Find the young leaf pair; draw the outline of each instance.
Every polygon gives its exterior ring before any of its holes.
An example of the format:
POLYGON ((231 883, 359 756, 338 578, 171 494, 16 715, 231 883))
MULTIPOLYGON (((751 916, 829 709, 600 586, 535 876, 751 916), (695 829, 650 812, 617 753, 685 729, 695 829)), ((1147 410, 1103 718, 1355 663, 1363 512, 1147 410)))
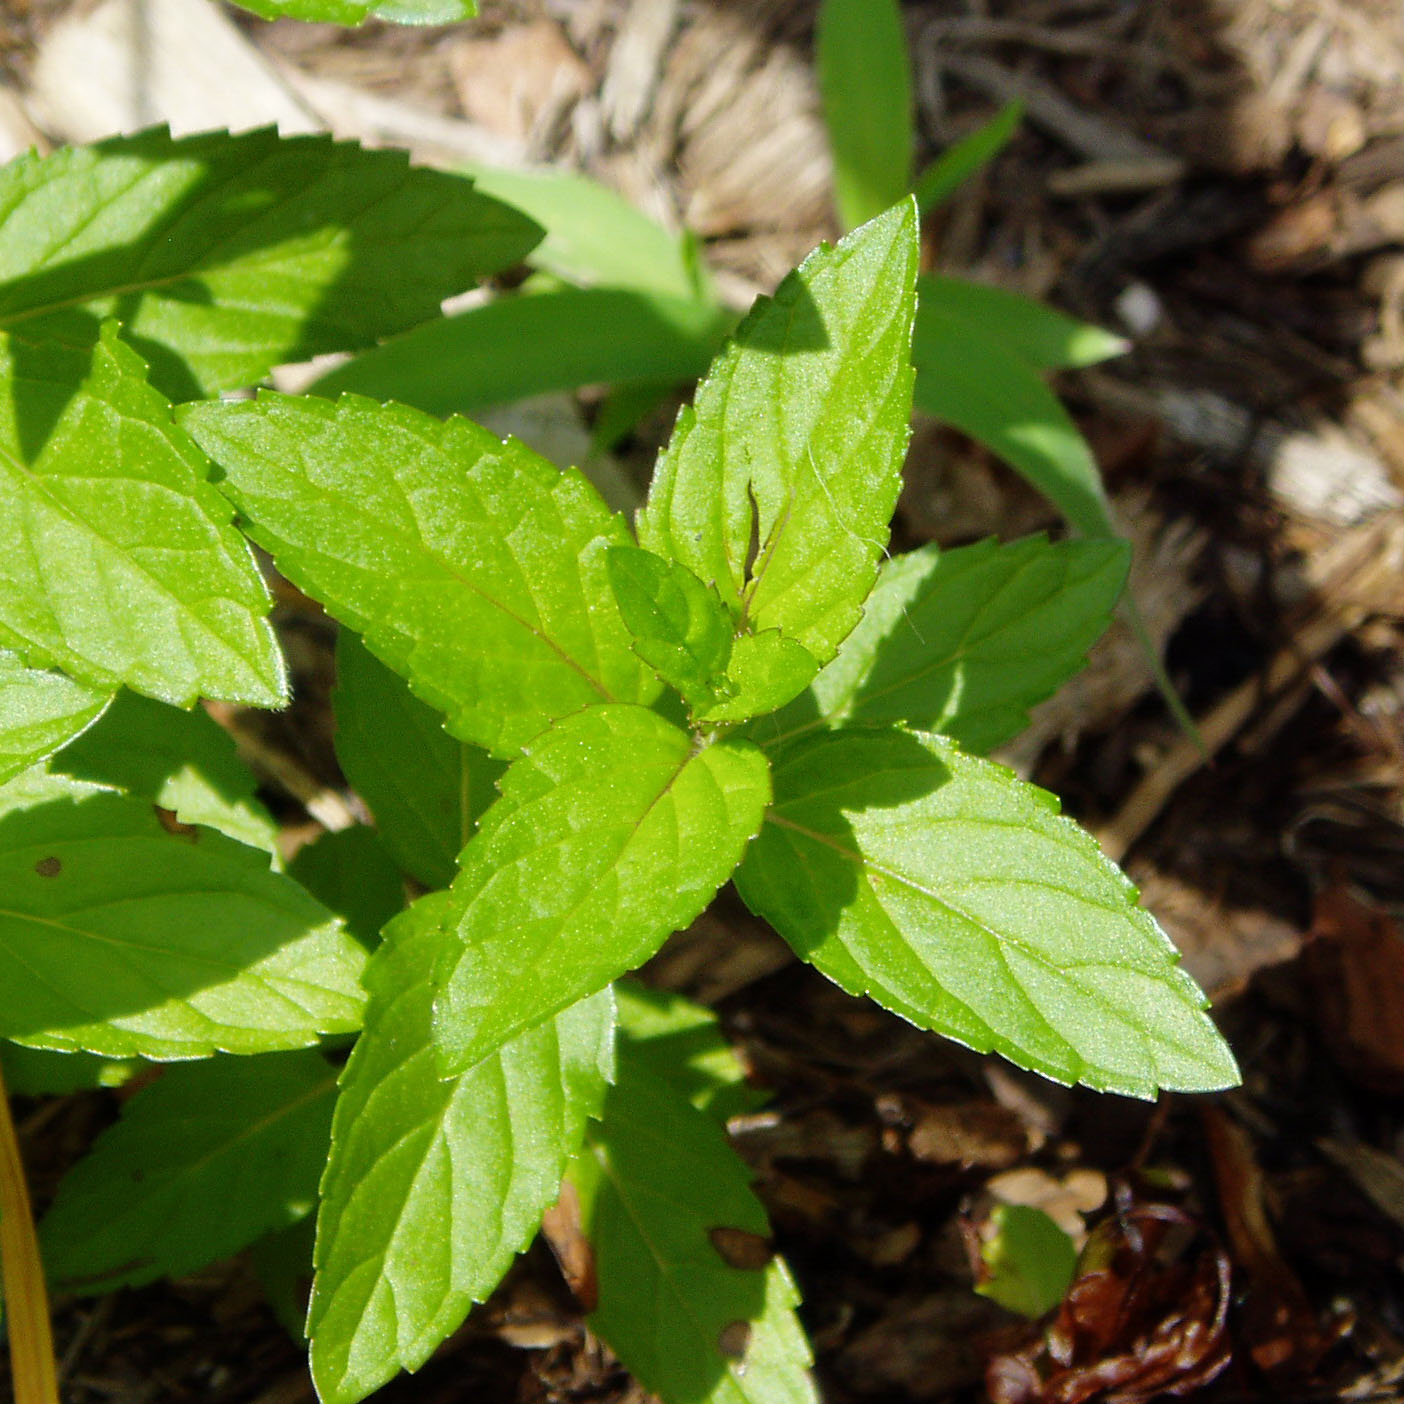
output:
MULTIPOLYGON (((630 1143, 622 1126, 665 1121, 637 1058, 614 1058, 615 981, 696 916, 733 871, 742 897, 824 974, 923 1025, 1066 1080, 1146 1096, 1160 1087, 1222 1087, 1236 1071, 1171 947, 1122 877, 1046 795, 954 745, 992 746, 1019 728, 1026 708, 1075 668, 1112 607, 1126 562, 1112 543, 919 553, 881 566, 907 438, 917 251, 915 211, 909 201, 813 256, 751 314, 679 419, 633 536, 583 480, 471 425, 354 398, 189 405, 180 422, 222 471, 221 488, 284 573, 350 628, 469 744, 506 763, 496 799, 462 852, 456 877, 391 922, 368 968, 366 1025, 343 1075, 322 1199, 311 1320, 314 1372, 324 1398, 352 1402, 397 1371, 419 1366, 532 1236, 591 1120, 603 1115, 593 1146, 630 1143)), ((767 1340, 798 1371, 791 1331, 701 1340, 703 1392, 674 1397, 752 1397, 743 1381, 767 1377, 767 1340)), ((647 1382, 668 1391, 639 1341, 602 1306, 607 1337, 647 1382)), ((592 1221, 605 1301, 614 1222, 602 1209, 592 1221)), ((580 1170, 582 1198, 598 1207, 597 1177, 580 1170)))

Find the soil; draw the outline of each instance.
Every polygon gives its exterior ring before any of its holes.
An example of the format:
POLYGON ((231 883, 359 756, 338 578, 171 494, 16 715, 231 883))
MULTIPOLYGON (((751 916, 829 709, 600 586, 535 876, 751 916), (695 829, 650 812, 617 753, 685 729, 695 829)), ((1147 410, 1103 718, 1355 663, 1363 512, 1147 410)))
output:
MULTIPOLYGON (((649 977, 711 1001, 771 1103, 732 1127, 799 1282, 825 1400, 1073 1404, 1087 1400, 1396 1400, 1404 1393, 1404 579, 1404 16, 1394 0, 935 0, 903 6, 915 64, 923 163, 1019 94, 1028 114, 1011 146, 928 226, 928 265, 1024 291, 1131 337, 1129 355, 1059 382, 1139 551, 1132 588, 1204 740, 1190 742, 1168 716, 1135 643, 1116 631, 1008 758, 1053 790, 1124 864, 1206 988, 1245 1073, 1240 1091, 1146 1105, 1066 1090, 921 1034, 800 967, 730 898, 662 953, 649 977), (1053 1319, 1027 1324, 974 1293, 973 1243, 997 1202, 1041 1205, 1100 1253, 1053 1319)), ((599 175, 665 223, 698 231, 726 296, 741 305, 835 230, 812 65, 813 5, 795 0, 485 0, 479 21, 450 29, 345 31, 239 19, 240 33, 278 62, 452 120, 525 159, 555 161, 599 175)), ((248 1261, 237 1259, 180 1282, 57 1304, 64 1396, 72 1404, 295 1404, 312 1396, 299 1348, 264 1303, 248 1261)), ((623 1400, 643 1396, 586 1328, 548 1253, 536 1247, 423 1371, 375 1396, 391 1402, 623 1400)), ((1054 515, 1004 467, 952 432, 923 423, 914 442, 895 546, 1059 529, 1054 515)), ((315 707, 304 722, 275 721, 252 746, 293 842, 316 830, 302 800, 343 787, 315 707)), ((17 1107, 38 1200, 114 1114, 108 1093, 17 1107)), ((11 0, 0 15, 0 53, 11 91, 25 98, 46 36, 90 5, 11 0)), ((282 608, 305 693, 326 689, 328 630, 289 594, 282 608)), ((644 470, 669 425, 666 413, 645 424, 623 456, 644 470)))

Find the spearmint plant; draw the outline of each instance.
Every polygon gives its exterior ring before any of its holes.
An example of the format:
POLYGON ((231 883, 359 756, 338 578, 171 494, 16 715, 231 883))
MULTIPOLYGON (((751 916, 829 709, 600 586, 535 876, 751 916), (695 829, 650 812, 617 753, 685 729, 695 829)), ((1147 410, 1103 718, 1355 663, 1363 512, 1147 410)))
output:
POLYGON ((392 154, 262 133, 175 141, 158 131, 15 164, 0 175, 0 533, 0 873, 0 1034, 11 1084, 32 1091, 108 1083, 165 1062, 65 1181, 41 1229, 50 1281, 61 1291, 99 1291, 189 1269, 247 1246, 275 1281, 316 1209, 315 1282, 306 1326, 321 1399, 350 1404, 425 1360, 491 1290, 558 1200, 572 1207, 594 1262, 580 1288, 593 1325, 646 1387, 672 1402, 813 1399, 796 1291, 723 1125, 752 1095, 708 1011, 625 979, 733 879, 744 901, 828 978, 924 1027, 1060 1080, 1141 1097, 1230 1085, 1237 1071, 1173 949, 1122 875, 1046 794, 984 758, 1076 667, 1113 609, 1127 566, 1120 543, 1028 541, 887 555, 908 432, 918 247, 914 204, 901 202, 810 258, 746 318, 682 413, 632 527, 584 479, 471 423, 361 396, 215 398, 289 360, 370 343, 433 316, 443 296, 524 256, 540 231, 507 206, 392 154), (251 777, 197 697, 279 707, 288 682, 249 539, 338 622, 337 755, 377 823, 321 839, 284 870, 251 777))

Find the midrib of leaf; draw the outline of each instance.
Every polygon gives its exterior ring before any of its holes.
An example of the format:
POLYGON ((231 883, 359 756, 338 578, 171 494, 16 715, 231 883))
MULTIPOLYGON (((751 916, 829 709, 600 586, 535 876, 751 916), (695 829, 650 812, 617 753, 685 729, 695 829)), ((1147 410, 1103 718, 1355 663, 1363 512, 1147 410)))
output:
MULTIPOLYGON (((599 1163, 602 1173, 613 1187, 621 1205, 657 1268, 660 1281, 665 1284, 681 1315, 691 1322, 698 1340, 710 1341, 704 1324, 692 1309, 692 1297, 675 1284, 673 1269, 645 1228, 622 1181, 615 1171, 612 1158, 607 1150, 590 1141, 589 1146, 592 1157, 599 1163)), ((734 1386, 740 1390, 742 1398, 748 1397, 744 1382, 738 1379, 731 1361, 724 1358, 724 1370, 734 1386)), ((689 1205, 674 1205, 686 1213, 689 1205)), ((671 1203, 666 1196, 660 1196, 664 1203, 671 1203)))
MULTIPOLYGON (((1024 983, 1008 964, 1004 949, 1005 944, 1021 952, 1037 965, 1068 981, 1091 1001, 1106 1010, 1113 1020, 1136 1035, 1149 1054, 1152 1045, 1143 1029, 1125 1019, 1116 1006, 1094 987, 1090 989, 1068 972, 1078 967, 1100 968, 1102 963, 1078 960, 1058 965, 1019 936, 994 930, 987 923, 898 870, 847 847, 832 838, 771 812, 766 815, 766 820, 832 850, 861 869, 871 870, 904 886, 931 901, 937 908, 970 924, 988 939, 994 954, 1014 985, 1024 991, 1024 983)), ((921 821, 924 829, 951 823, 1022 830, 1028 827, 1015 821, 974 820, 956 816, 921 821)), ((1113 915, 1121 915, 1121 909, 1085 899, 1081 894, 1040 881, 1009 879, 1006 885, 1030 885, 1044 890, 1057 891, 1113 915)), ((1067 1036, 1048 1023, 1038 1005, 1030 998, 1030 1010, 1060 1042, 1070 1046, 1081 1061, 1086 1061, 1067 1036)), ((903 937, 903 943, 925 968, 926 963, 903 937)), ((985 1020, 960 999, 960 1005, 984 1024, 985 1020)))
MULTIPOLYGON (((408 544, 410 554, 424 553, 455 582, 512 620, 543 643, 595 690, 606 703, 617 701, 606 685, 554 640, 507 605, 479 587, 436 547, 431 547, 423 533, 417 539, 398 530, 395 535, 402 544, 408 544)), ((309 474, 303 474, 303 481, 325 503, 329 501, 339 510, 348 509, 369 524, 374 536, 385 537, 392 529, 382 519, 374 517, 354 502, 348 503, 331 489, 318 482, 309 474)), ((423 527, 411 499, 405 496, 405 505, 416 526, 423 527)), ((432 451, 442 452, 442 448, 426 436, 410 431, 432 451)), ((250 458, 256 457, 276 468, 277 463, 251 449, 244 449, 250 458)), ((313 546, 297 545, 293 549, 321 555, 313 546)), ((513 563, 522 571, 521 562, 512 554, 513 563)), ((329 557, 334 564, 343 564, 334 557, 329 557)))

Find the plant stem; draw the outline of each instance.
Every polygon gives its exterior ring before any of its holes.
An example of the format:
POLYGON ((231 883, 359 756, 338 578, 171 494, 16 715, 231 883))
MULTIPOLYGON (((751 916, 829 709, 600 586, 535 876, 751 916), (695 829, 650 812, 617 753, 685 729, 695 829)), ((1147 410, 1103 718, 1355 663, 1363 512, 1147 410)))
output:
POLYGON ((59 1399, 46 1287, 21 1156, 9 1106, 8 1094, 0 1075, 0 1253, 13 1389, 14 1404, 59 1404, 59 1399))

